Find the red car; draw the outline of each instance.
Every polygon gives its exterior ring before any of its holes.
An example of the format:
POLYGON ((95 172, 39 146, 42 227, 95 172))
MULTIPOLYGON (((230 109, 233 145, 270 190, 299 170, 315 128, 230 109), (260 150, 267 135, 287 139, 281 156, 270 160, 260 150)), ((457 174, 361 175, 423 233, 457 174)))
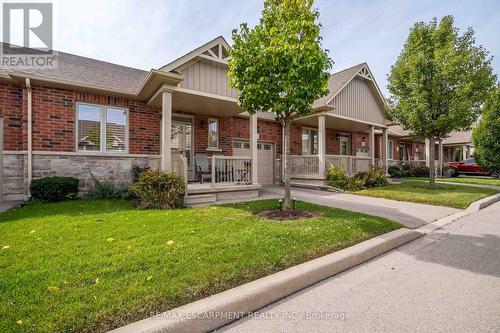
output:
POLYGON ((456 177, 460 174, 475 174, 488 175, 491 173, 487 170, 480 166, 476 163, 474 158, 470 158, 463 161, 457 162, 449 162, 447 166, 449 167, 452 174, 452 176, 456 177))

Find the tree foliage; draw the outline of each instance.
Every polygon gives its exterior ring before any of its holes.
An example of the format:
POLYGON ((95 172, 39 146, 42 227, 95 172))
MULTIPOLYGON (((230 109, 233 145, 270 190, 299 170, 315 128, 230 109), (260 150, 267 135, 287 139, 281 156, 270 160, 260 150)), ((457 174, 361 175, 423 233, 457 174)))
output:
POLYGON ((232 31, 233 45, 230 52, 232 58, 229 64, 231 81, 232 86, 240 91, 239 102, 242 107, 250 112, 267 111, 273 112, 280 121, 311 113, 313 101, 328 93, 327 85, 329 77, 328 71, 332 64, 326 52, 321 47, 320 25, 315 22, 320 13, 312 8, 313 0, 266 0, 259 24, 250 30, 246 23, 241 24, 240 29, 232 31))
POLYGON ((496 173, 500 173, 500 86, 497 86, 485 103, 484 106, 484 112, 480 122, 473 132, 473 140, 475 149, 474 154, 476 161, 482 166, 492 172, 496 173))
POLYGON ((285 132, 285 147, 284 151, 285 161, 285 198, 284 209, 289 208, 290 196, 289 175, 288 171, 290 150, 289 143, 290 122, 294 119, 311 113, 313 102, 328 93, 329 68, 333 65, 326 52, 321 46, 320 25, 316 22, 320 14, 313 6, 313 0, 265 0, 261 18, 258 25, 251 29, 244 23, 232 33, 233 45, 230 51, 229 74, 232 86, 240 92, 238 100, 241 107, 252 113, 271 111, 282 124, 285 132))
MULTIPOLYGON (((470 129, 481 113, 481 107, 490 89, 494 86, 495 77, 492 73, 491 58, 483 47, 475 45, 474 31, 470 28, 461 36, 458 29, 453 26, 453 17, 447 15, 438 23, 436 18, 429 23, 418 22, 411 29, 407 40, 400 55, 392 68, 388 78, 388 88, 391 94, 390 106, 387 111, 389 116, 401 124, 403 128, 411 131, 414 135, 427 138, 434 142, 439 139, 444 139, 453 131, 460 131, 470 129)), ((431 162, 431 183, 433 183, 433 166, 431 162)))

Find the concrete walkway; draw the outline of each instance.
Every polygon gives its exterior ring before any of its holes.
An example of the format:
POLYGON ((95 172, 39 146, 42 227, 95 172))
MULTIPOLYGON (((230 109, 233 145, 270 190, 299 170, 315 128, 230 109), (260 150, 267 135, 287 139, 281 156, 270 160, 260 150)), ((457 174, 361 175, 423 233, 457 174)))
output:
MULTIPOLYGON (((422 226, 426 224, 460 211, 459 209, 446 207, 406 202, 347 194, 297 188, 292 188, 292 197, 307 202, 364 213, 387 218, 404 224, 406 227, 414 229, 422 226)), ((271 187, 264 187, 260 192, 262 199, 274 197, 283 197, 284 193, 284 188, 280 186, 273 186, 271 187)))
POLYGON ((288 297, 257 312, 219 331, 234 333, 255 332, 283 332, 287 333, 302 332, 497 332, 500 327, 500 202, 485 209, 452 223, 437 231, 386 254, 288 297))

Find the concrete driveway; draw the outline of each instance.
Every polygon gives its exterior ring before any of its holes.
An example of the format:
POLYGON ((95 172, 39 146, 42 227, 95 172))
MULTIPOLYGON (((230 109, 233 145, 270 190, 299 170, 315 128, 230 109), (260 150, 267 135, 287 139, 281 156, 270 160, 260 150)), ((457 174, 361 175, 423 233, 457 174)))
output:
POLYGON ((220 331, 234 333, 257 332, 403 332, 499 332, 500 323, 500 202, 485 209, 454 222, 437 231, 386 254, 288 297, 263 309, 251 318, 243 318, 220 331))
MULTIPOLYGON (((354 211, 387 218, 399 222, 412 229, 417 228, 429 223, 460 211, 460 209, 406 202, 341 193, 329 192, 308 189, 296 188, 292 188, 292 197, 304 201, 317 204, 354 211)), ((263 187, 260 193, 261 197, 283 197, 285 189, 281 186, 263 187)))

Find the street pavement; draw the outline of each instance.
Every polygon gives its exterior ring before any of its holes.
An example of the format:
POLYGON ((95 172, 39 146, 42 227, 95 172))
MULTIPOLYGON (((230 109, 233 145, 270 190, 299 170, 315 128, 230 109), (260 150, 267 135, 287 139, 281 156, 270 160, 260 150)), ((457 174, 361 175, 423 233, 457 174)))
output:
POLYGON ((292 295, 230 325, 218 331, 230 333, 261 332, 408 332, 500 332, 500 201, 485 209, 456 221, 434 232, 368 262, 292 295))

